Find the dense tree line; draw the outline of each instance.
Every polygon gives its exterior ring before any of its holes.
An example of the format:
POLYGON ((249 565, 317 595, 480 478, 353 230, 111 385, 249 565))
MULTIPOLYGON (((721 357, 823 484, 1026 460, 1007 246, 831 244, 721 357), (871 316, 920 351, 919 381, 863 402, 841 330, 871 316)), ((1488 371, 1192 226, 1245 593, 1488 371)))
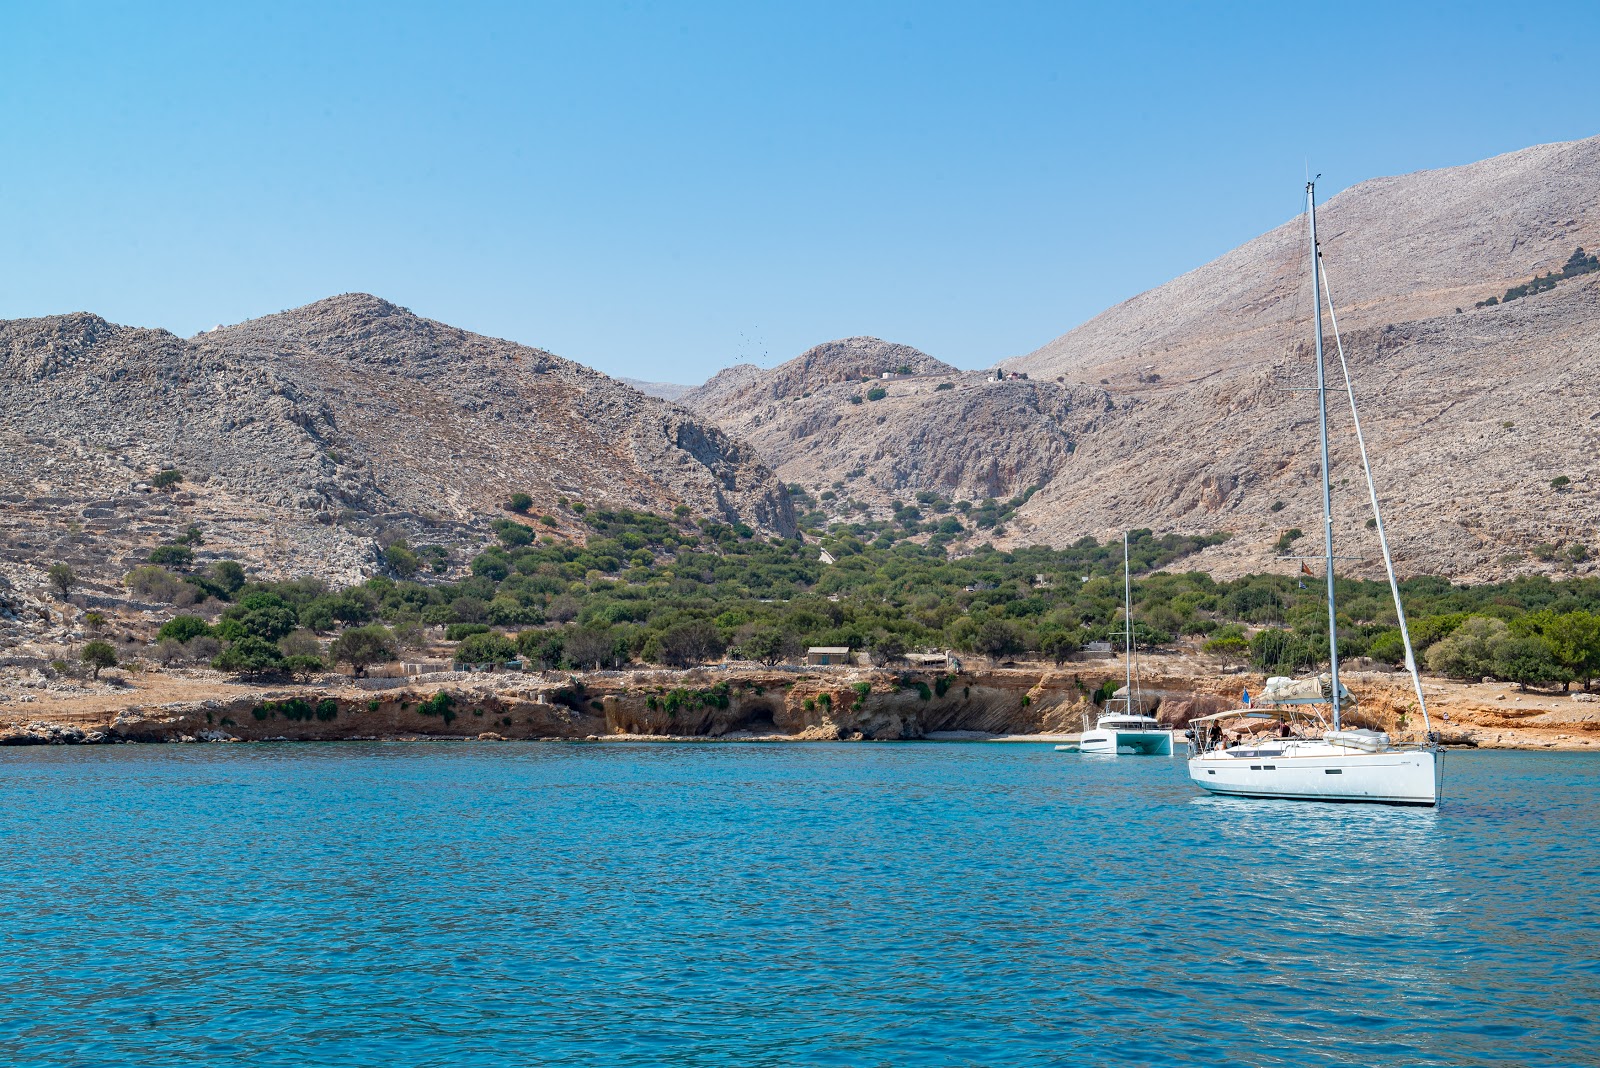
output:
MULTIPOLYGON (((845 645, 893 661, 909 650, 949 648, 997 657, 1032 654, 1061 661, 1088 641, 1113 638, 1122 630, 1121 542, 1085 538, 1065 548, 979 549, 954 556, 942 545, 896 539, 867 524, 835 524, 819 543, 835 562, 821 562, 817 541, 762 539, 746 527, 624 511, 588 510, 588 543, 580 545, 508 519, 499 524, 499 542, 470 560, 467 576, 452 582, 381 576, 339 591, 309 579, 274 583, 248 582, 227 563, 199 576, 210 594, 228 602, 216 626, 182 615, 161 630, 174 659, 195 643, 223 669, 259 672, 315 670, 320 635, 341 635, 324 657, 362 669, 421 643, 424 626, 444 624, 462 662, 481 663, 521 657, 540 667, 605 668, 631 661, 686 665, 733 655, 770 664, 795 657, 810 645, 845 645)), ((1417 649, 1431 669, 1465 678, 1488 674, 1514 682, 1588 681, 1600 669, 1600 580, 1527 578, 1471 587, 1425 576, 1402 583, 1417 649)), ((1288 673, 1314 668, 1328 657, 1322 584, 1265 573, 1225 582, 1174 566, 1225 536, 1157 536, 1141 529, 1130 536, 1137 640, 1147 648, 1189 639, 1268 671, 1288 673)), ((1340 579, 1341 654, 1399 663, 1403 652, 1387 585, 1340 579)), ((147 588, 194 581, 147 564, 128 579, 147 588)))

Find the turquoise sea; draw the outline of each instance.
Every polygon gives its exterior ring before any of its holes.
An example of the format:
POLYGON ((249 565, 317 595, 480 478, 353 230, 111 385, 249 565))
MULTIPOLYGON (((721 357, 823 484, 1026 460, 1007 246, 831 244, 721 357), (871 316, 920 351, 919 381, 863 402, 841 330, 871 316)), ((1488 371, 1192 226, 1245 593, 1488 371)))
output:
POLYGON ((11 1066, 942 1065, 1572 1065, 1600 1063, 1600 758, 1575 754, 1450 753, 1439 811, 1204 798, 1187 784, 1181 759, 1093 760, 1030 744, 763 744, 338 743, 10 749, 0 752, 0 1064, 11 1066))

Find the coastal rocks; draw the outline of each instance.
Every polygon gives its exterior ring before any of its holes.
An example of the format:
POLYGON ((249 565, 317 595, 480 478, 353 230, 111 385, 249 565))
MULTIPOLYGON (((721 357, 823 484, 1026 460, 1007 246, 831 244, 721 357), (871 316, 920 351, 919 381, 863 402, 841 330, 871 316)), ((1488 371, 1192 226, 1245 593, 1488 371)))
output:
POLYGON ((0 746, 63 745, 97 744, 106 740, 105 733, 96 731, 86 731, 74 725, 45 721, 37 721, 21 726, 0 730, 0 746))

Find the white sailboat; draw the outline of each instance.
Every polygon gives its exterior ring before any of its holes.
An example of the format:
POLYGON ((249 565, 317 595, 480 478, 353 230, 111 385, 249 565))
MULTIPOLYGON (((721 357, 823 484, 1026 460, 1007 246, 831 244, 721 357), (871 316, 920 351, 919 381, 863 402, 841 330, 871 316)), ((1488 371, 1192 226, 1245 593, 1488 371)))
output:
POLYGON ((1057 746, 1057 750, 1110 755, 1151 755, 1172 756, 1172 730, 1161 726, 1158 720, 1143 713, 1135 682, 1131 587, 1128 545, 1128 534, 1124 532, 1125 628, 1125 684, 1120 697, 1114 695, 1107 699, 1105 711, 1098 719, 1094 729, 1084 732, 1076 745, 1057 746), (1120 711, 1112 711, 1120 703, 1120 711))
POLYGON ((1307 182, 1307 196, 1314 301, 1316 375, 1319 410, 1324 526, 1324 548, 1330 662, 1328 672, 1312 680, 1270 679, 1260 705, 1205 717, 1191 722, 1188 768, 1192 781, 1210 793, 1246 797, 1437 806, 1441 795, 1444 755, 1431 728, 1356 407, 1354 394, 1330 294, 1328 307, 1379 539, 1410 671, 1428 742, 1422 745, 1395 745, 1384 732, 1344 729, 1340 716, 1356 702, 1340 682, 1337 634, 1326 381, 1322 321, 1325 278, 1316 236, 1314 182, 1307 182), (1274 735, 1229 746, 1223 739, 1222 723, 1246 718, 1267 719, 1279 725, 1274 735))

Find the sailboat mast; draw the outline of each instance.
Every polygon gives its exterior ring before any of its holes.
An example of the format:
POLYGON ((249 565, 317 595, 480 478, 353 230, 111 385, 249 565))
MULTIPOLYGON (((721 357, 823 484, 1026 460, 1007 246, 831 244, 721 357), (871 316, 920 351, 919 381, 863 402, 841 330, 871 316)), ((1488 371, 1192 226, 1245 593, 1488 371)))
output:
POLYGON ((1312 265, 1316 375, 1319 415, 1326 583, 1331 690, 1330 701, 1333 729, 1340 729, 1341 710, 1335 591, 1333 537, 1327 400, 1322 313, 1322 284, 1320 258, 1316 234, 1314 182, 1307 182, 1307 195, 1312 265))
POLYGON ((1134 714, 1132 678, 1133 635, 1131 612, 1132 608, 1131 595, 1131 582, 1129 560, 1128 534, 1125 530, 1124 537, 1125 618, 1125 676, 1126 712, 1130 715, 1134 714))

